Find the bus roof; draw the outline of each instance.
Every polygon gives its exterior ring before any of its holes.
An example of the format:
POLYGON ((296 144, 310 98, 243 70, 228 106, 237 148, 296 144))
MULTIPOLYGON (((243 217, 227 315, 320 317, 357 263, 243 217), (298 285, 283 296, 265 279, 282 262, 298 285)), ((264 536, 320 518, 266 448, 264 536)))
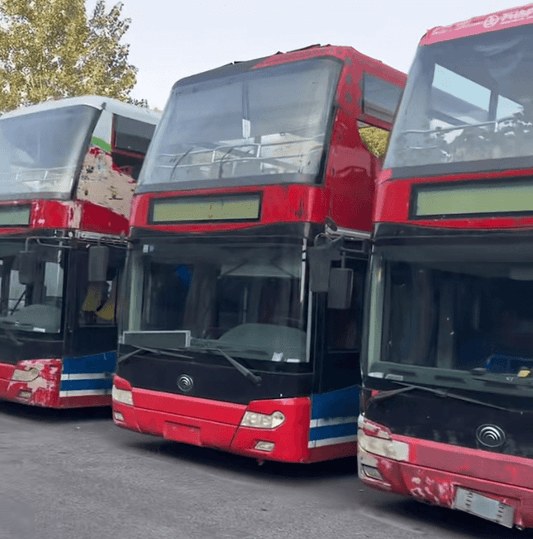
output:
POLYGON ((349 62, 356 63, 361 65, 370 64, 375 68, 384 72, 392 78, 405 83, 406 75, 402 72, 384 63, 380 60, 367 56, 350 46, 322 45, 317 44, 299 49, 283 52, 278 52, 269 56, 243 61, 236 61, 226 65, 186 77, 177 81, 173 86, 173 90, 179 86, 196 83, 204 79, 233 75, 237 71, 246 71, 303 60, 320 57, 334 57, 349 62))
POLYGON ((459 22, 445 27, 436 27, 428 31, 421 40, 420 45, 428 45, 439 42, 491 32, 498 31, 518 26, 524 25, 533 24, 533 4, 529 4, 524 6, 505 10, 486 15, 475 17, 466 21, 459 22))
POLYGON ((132 104, 125 103, 116 99, 99 96, 83 96, 77 97, 46 101, 42 103, 21 108, 3 114, 0 119, 8 118, 30 114, 32 113, 80 105, 89 106, 101 110, 105 109, 110 112, 146 123, 155 125, 159 122, 161 115, 153 111, 147 110, 132 104))

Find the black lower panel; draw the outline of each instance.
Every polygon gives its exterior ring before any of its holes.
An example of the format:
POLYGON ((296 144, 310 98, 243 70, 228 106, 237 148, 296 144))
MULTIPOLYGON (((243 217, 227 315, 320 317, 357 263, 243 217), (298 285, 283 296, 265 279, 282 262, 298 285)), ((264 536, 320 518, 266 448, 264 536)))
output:
MULTIPOLYGON (((533 430, 531 426, 533 419, 533 412, 530 401, 515 399, 508 404, 509 410, 502 410, 479 404, 414 391, 381 400, 375 398, 369 401, 365 410, 366 418, 390 429, 392 433, 427 440, 449 444, 457 446, 533 458, 533 430)), ((495 402, 504 408, 506 398, 499 396, 489 396, 488 402, 495 402)))
POLYGON ((154 357, 135 356, 119 363, 117 370, 117 375, 127 380, 133 387, 235 403, 246 404, 253 400, 308 396, 312 390, 312 373, 287 373, 261 372, 254 369, 254 373, 262 378, 260 385, 256 385, 228 363, 228 365, 177 359, 162 359, 154 357), (192 387, 187 391, 181 390, 178 381, 184 375, 192 378, 192 387))

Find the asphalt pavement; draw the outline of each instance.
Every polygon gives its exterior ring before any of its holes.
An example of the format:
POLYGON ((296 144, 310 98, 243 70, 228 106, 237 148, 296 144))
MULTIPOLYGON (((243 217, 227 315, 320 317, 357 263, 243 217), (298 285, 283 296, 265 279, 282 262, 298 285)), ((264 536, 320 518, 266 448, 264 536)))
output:
POLYGON ((413 500, 368 489, 358 481, 355 458, 310 465, 290 465, 266 462, 262 467, 254 460, 206 449, 179 444, 120 429, 112 423, 109 409, 52 411, 0 401, 0 539, 227 539, 341 539, 413 539, 427 537, 442 539, 533 538, 533 533, 507 529, 463 513, 421 504, 413 500))

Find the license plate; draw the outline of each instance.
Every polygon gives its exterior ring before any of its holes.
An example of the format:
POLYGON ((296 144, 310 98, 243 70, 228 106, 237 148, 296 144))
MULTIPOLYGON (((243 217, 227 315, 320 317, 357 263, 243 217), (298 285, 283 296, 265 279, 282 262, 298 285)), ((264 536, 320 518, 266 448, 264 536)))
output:
POLYGON ((514 507, 500 502, 496 500, 479 494, 458 486, 452 508, 457 509, 500 524, 509 528, 513 528, 514 516, 514 507))

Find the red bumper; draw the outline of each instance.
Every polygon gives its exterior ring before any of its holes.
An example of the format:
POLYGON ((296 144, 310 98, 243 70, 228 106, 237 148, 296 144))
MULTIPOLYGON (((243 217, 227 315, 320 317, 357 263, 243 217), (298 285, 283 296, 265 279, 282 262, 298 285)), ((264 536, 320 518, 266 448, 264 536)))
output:
POLYGON ((59 391, 61 380, 62 363, 60 359, 36 359, 20 361, 15 365, 0 364, 0 398, 21 403, 45 407, 59 408, 59 391))
POLYGON ((362 482, 372 488, 409 496, 427 503, 450 508, 456 508, 457 489, 461 488, 514 508, 512 523, 519 528, 533 527, 533 461, 527 458, 505 455, 391 434, 387 428, 360 419, 358 439, 358 454, 359 476, 362 482))
POLYGON ((19 361, 16 365, 0 363, 0 399, 31 405, 50 408, 65 408, 107 406, 111 405, 111 395, 90 395, 61 397, 60 394, 63 363, 61 359, 35 359, 19 361))
POLYGON ((125 380, 115 376, 114 387, 120 390, 131 391, 134 405, 126 404, 113 399, 113 417, 115 424, 121 427, 142 433, 151 434, 170 440, 193 445, 213 448, 262 460, 273 460, 287 462, 310 462, 315 459, 309 449, 310 399, 305 397, 297 398, 253 401, 248 405, 242 405, 134 388, 125 380), (286 417, 282 424, 275 428, 269 429, 242 426, 241 422, 246 411, 269 415, 280 411, 286 417), (263 446, 271 446, 271 450, 257 449, 258 445, 263 446))

